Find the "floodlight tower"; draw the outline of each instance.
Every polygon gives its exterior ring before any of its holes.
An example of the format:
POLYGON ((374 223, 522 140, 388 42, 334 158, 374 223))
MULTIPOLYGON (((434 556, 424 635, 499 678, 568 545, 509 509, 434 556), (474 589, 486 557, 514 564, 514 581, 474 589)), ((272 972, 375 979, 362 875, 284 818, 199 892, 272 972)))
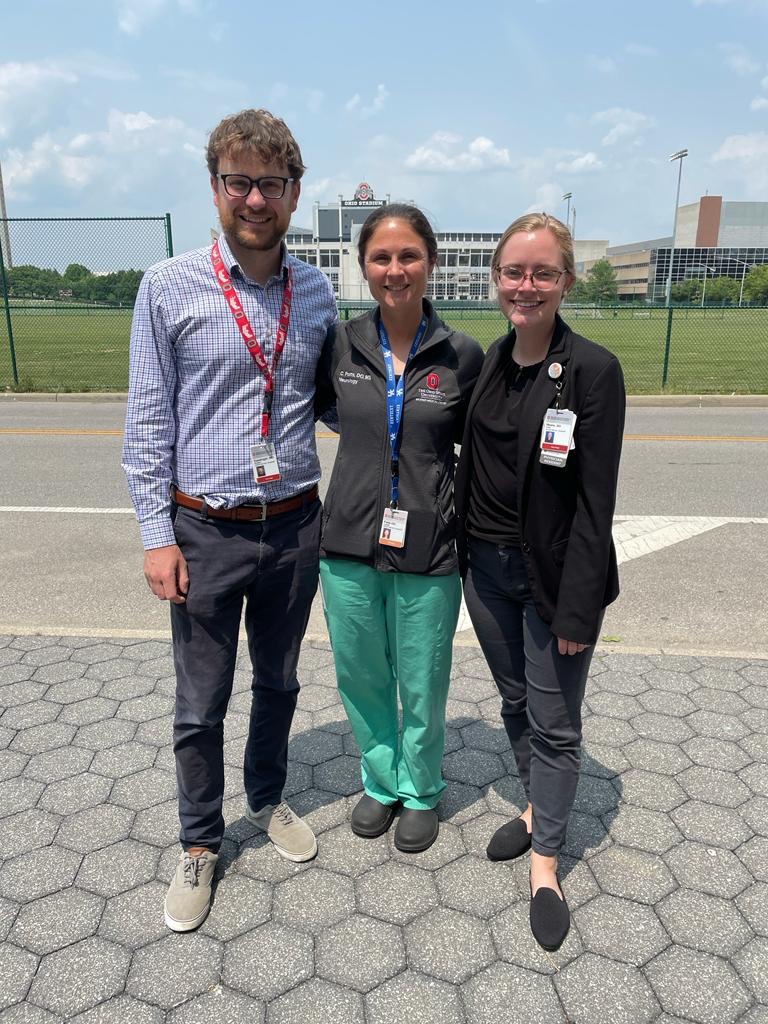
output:
POLYGON ((672 241, 669 266, 666 289, 666 305, 671 306, 671 295, 673 263, 675 252, 676 236, 682 169, 683 160, 688 154, 688 149, 681 149, 670 156, 670 162, 677 160, 679 165, 677 188, 674 215, 672 241))

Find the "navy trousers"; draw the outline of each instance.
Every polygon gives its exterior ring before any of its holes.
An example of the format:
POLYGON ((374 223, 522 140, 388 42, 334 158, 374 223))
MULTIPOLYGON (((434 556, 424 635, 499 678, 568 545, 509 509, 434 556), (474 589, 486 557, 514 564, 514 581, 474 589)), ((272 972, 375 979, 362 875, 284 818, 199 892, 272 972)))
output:
POLYGON ((502 546, 471 537, 469 541, 469 566, 465 582, 465 600, 478 639, 502 698, 501 716, 516 759, 520 779, 533 810, 532 829, 532 849, 545 856, 556 855, 563 842, 578 783, 582 734, 581 709, 593 647, 571 656, 559 654, 557 640, 534 606, 522 551, 517 548, 502 546))
POLYGON ((302 641, 318 582, 319 562, 320 502, 316 499, 303 508, 256 523, 230 523, 176 507, 174 525, 177 541, 188 563, 190 584, 186 604, 171 604, 171 621, 177 682, 174 741, 177 774, 181 841, 184 848, 203 846, 217 852, 225 832, 222 811, 224 785, 223 724, 232 689, 242 611, 245 603, 245 627, 253 673, 250 724, 244 755, 244 786, 249 805, 255 810, 280 802, 286 777, 288 738, 299 689, 296 671, 302 641))

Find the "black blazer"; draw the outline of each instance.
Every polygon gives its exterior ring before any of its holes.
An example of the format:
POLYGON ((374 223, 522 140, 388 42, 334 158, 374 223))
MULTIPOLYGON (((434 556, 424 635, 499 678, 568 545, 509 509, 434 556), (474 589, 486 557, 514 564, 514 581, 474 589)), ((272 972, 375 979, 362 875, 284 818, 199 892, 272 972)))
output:
MULTIPOLYGON (((578 335, 558 315, 552 344, 521 412, 517 457, 518 505, 521 541, 535 607, 556 636, 588 645, 596 642, 602 610, 619 595, 616 555, 612 539, 612 526, 625 413, 625 394, 622 370, 616 357, 602 347, 578 335), (561 408, 576 412, 575 445, 563 468, 542 465, 539 460, 539 442, 545 410, 555 404, 558 383, 562 383, 561 408), (563 371, 559 381, 548 376, 550 364, 561 363, 563 371)), ((490 347, 468 409, 459 463, 454 481, 460 567, 464 575, 467 565, 466 518, 472 472, 472 414, 489 381, 511 355, 515 334, 511 332, 490 347)))

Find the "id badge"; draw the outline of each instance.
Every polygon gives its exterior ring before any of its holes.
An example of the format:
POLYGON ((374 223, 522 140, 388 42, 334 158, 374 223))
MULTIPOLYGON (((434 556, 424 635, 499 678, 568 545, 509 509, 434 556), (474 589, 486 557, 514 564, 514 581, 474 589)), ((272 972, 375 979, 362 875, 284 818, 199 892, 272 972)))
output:
POLYGON ((561 468, 566 464, 569 451, 575 447, 573 436, 577 417, 575 413, 569 410, 554 409, 550 408, 546 412, 542 426, 540 441, 540 463, 561 468))
POLYGON ((398 509, 385 508, 379 539, 381 545, 399 548, 404 548, 408 512, 398 509))
POLYGON ((273 442, 262 442, 251 446, 250 450, 254 477, 257 484, 263 484, 281 480, 281 475, 273 442))

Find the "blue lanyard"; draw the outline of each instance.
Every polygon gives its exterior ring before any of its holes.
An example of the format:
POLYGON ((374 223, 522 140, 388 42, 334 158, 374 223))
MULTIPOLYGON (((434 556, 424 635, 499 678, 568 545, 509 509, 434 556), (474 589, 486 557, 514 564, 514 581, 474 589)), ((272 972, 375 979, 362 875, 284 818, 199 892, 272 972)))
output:
POLYGON ((428 324, 426 318, 422 318, 399 381, 396 381, 395 367, 388 335, 381 318, 379 318, 378 332, 387 375, 387 421, 391 451, 391 474, 392 478, 390 507, 394 509, 398 508, 399 458, 404 397, 405 368, 416 352, 424 336, 428 324))

